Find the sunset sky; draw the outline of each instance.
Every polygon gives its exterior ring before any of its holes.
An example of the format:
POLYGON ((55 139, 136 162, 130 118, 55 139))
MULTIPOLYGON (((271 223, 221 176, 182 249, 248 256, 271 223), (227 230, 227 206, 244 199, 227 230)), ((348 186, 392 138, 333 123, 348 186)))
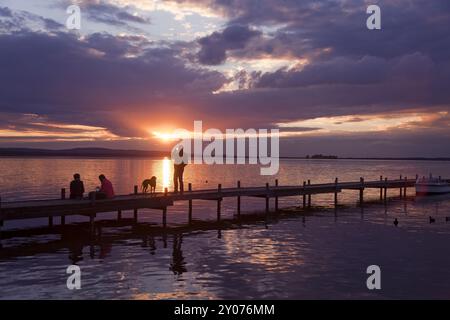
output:
POLYGON ((192 129, 194 120, 203 120, 203 128, 279 128, 281 132, 281 155, 289 156, 319 153, 347 156, 450 156, 450 1, 446 0, 325 0, 321 1, 305 0, 96 0, 74 1, 42 0, 0 0, 0 147, 70 148, 75 147, 104 147, 126 149, 165 150, 172 144, 164 138, 176 128, 192 129), (370 3, 381 6, 382 30, 368 30, 366 8, 370 3), (65 10, 71 3, 81 6, 81 30, 68 30, 65 25, 68 15, 65 10))

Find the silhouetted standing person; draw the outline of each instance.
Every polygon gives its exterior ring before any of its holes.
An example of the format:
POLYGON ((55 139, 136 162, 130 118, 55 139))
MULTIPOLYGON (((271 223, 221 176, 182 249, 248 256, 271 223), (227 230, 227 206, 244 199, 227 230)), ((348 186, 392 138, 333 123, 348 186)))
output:
POLYGON ((183 155, 184 157, 184 152, 182 148, 181 148, 178 153, 180 161, 175 160, 174 167, 173 181, 174 183, 174 192, 178 192, 179 189, 181 193, 184 191, 184 184, 183 180, 184 168, 188 165, 184 162, 183 155))
POLYGON ((70 184, 70 199, 82 199, 85 191, 83 181, 81 181, 80 176, 81 175, 77 173, 73 175, 74 179, 70 184))

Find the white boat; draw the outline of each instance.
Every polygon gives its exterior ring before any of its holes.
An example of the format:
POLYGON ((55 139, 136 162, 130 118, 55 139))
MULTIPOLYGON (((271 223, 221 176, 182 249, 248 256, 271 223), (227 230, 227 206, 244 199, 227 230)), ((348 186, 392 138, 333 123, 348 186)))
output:
POLYGON ((441 194, 450 193, 450 181, 441 179, 441 177, 437 178, 433 177, 430 175, 429 179, 424 177, 418 179, 416 182, 415 186, 416 190, 416 194, 441 194))

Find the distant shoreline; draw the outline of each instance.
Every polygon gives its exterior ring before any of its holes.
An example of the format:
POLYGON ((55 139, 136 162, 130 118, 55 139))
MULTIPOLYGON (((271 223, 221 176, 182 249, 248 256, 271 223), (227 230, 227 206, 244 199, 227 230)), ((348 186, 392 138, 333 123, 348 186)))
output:
POLYGON ((81 148, 58 150, 43 149, 23 148, 0 148, 0 157, 96 157, 103 158, 122 157, 143 158, 147 157, 158 158, 170 157, 170 152, 160 151, 129 150, 121 150, 101 148, 81 148))
POLYGON ((335 159, 327 158, 309 158, 309 159, 305 157, 280 157, 280 159, 290 159, 297 160, 301 159, 308 160, 385 160, 406 161, 450 161, 450 157, 425 158, 423 157, 339 157, 335 159))
MULTIPOLYGON (((0 148, 0 156, 5 158, 10 157, 69 157, 80 158, 84 157, 103 158, 161 158, 170 157, 170 152, 166 151, 125 150, 101 148, 81 148, 58 150, 26 148, 0 148)), ((435 157, 431 158, 423 157, 342 157, 330 158, 326 157, 320 158, 308 158, 305 156, 281 156, 280 159, 305 160, 384 160, 407 161, 450 161, 450 157, 435 157)))

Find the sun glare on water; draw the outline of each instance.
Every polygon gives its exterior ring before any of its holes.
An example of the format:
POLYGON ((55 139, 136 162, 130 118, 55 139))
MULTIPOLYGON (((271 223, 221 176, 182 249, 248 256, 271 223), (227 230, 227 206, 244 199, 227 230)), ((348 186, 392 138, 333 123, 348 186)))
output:
POLYGON ((166 157, 163 159, 162 166, 162 186, 163 190, 170 187, 171 166, 171 161, 166 157))

